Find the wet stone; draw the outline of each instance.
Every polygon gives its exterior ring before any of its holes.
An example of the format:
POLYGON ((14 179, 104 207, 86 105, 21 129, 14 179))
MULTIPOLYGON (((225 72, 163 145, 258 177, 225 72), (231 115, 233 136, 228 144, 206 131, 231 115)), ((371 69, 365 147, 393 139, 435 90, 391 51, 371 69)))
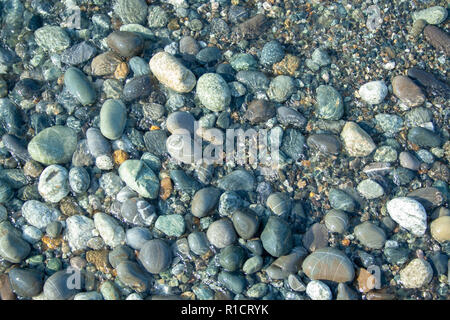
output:
POLYGON ((41 196, 48 202, 57 203, 69 193, 69 187, 68 174, 67 170, 63 167, 58 165, 51 165, 44 169, 40 176, 39 180, 38 189, 41 196))
POLYGON ((144 42, 142 38, 139 34, 131 32, 121 31, 115 31, 107 37, 106 41, 109 47, 121 56, 127 58, 135 56, 140 54, 143 50, 144 42))
POLYGON ((409 141, 421 147, 439 147, 441 144, 441 140, 439 136, 435 133, 427 129, 419 127, 414 127, 409 130, 408 135, 408 141, 409 141))
POLYGON ((354 230, 355 235, 360 242, 365 246, 372 249, 380 249, 383 247, 386 240, 386 235, 384 231, 380 228, 372 223, 368 221, 363 223, 356 226, 354 230))
POLYGON ((127 113, 125 105, 120 100, 116 100, 108 99, 102 106, 100 113, 100 130, 103 135, 108 139, 113 140, 117 139, 121 137, 126 124, 127 117, 127 113))
POLYGON ((407 196, 421 203, 425 209, 425 210, 429 210, 439 206, 444 202, 444 197, 441 191, 434 187, 425 187, 423 188, 419 188, 407 194, 407 196))
POLYGON ((264 249, 271 255, 275 257, 279 257, 289 252, 292 247, 293 241, 290 225, 286 221, 281 218, 275 216, 271 216, 266 224, 262 233, 261 234, 261 239, 264 249))
POLYGON ((9 277, 12 288, 16 294, 22 297, 29 298, 33 297, 41 293, 43 286, 43 275, 39 272, 37 270, 29 269, 13 268, 9 273, 9 277))
POLYGON ((114 13, 118 15, 124 24, 143 24, 145 21, 147 16, 148 8, 145 0, 118 0, 115 4, 113 8, 114 9, 114 13))
POLYGON ((209 188, 204 188, 197 191, 192 200, 191 205, 191 211, 194 216, 201 218, 211 213, 213 209, 217 206, 221 193, 218 189, 211 187, 207 187, 209 188))
POLYGON ((46 298, 50 300, 68 300, 73 297, 77 293, 78 293, 80 289, 75 288, 71 286, 66 285, 71 282, 69 278, 74 274, 68 269, 66 270, 62 270, 55 273, 46 280, 43 287, 43 292, 46 298))
POLYGON ((126 83, 123 89, 123 99, 128 102, 148 97, 151 93, 152 89, 151 80, 147 74, 142 76, 138 76, 133 78, 126 83))
POLYGON ((429 283, 433 276, 433 270, 431 266, 427 261, 420 259, 414 259, 402 270, 400 272, 400 280, 403 285, 407 288, 419 288, 429 283))
POLYGON ((243 248, 239 246, 231 245, 222 249, 219 254, 219 261, 220 265, 224 268, 224 270, 232 272, 237 270, 241 268, 243 264, 245 256, 245 252, 243 248))
POLYGON ((66 49, 70 46, 70 39, 66 32, 61 27, 57 26, 45 25, 47 26, 42 27, 38 29, 34 32, 35 39, 37 44, 45 50, 53 53, 56 52, 60 52, 66 49))
POLYGON ((102 76, 115 74, 114 73, 120 63, 122 63, 122 59, 115 53, 111 51, 108 51, 97 56, 92 60, 91 65, 91 69, 92 75, 97 76, 102 76))
POLYGON ((445 21, 448 15, 447 9, 443 7, 439 6, 434 6, 425 9, 413 12, 412 15, 413 19, 416 20, 422 19, 424 20, 429 24, 433 25, 437 25, 445 21))
POLYGON ((425 101, 425 97, 420 88, 409 78, 405 76, 397 76, 392 79, 393 94, 409 107, 414 107, 422 105, 425 101))
POLYGON ((198 79, 197 83, 196 92, 202 104, 207 108, 212 111, 216 112, 224 110, 225 108, 229 106, 231 99, 231 94, 228 85, 222 77, 218 74, 208 73, 203 75, 198 79))
POLYGON ((175 214, 168 215, 162 215, 158 217, 155 224, 155 228, 159 230, 165 234, 170 237, 179 237, 184 234, 186 227, 185 221, 182 215, 175 214))
POLYGON ((344 146, 346 150, 350 156, 359 157, 363 157, 367 156, 374 150, 376 146, 372 139, 359 125, 354 122, 348 121, 345 125, 341 133, 341 139, 343 140, 344 146))
POLYGON ((329 191, 329 197, 330 205, 335 209, 341 210, 349 212, 354 212, 356 204, 352 197, 349 195, 344 191, 337 189, 334 188, 329 191))
POLYGON ((264 46, 261 51, 260 58, 261 63, 268 66, 272 65, 282 60, 285 54, 283 46, 277 41, 276 40, 272 40, 272 41, 267 42, 264 46))
POLYGON ((104 155, 110 155, 111 153, 111 146, 109 142, 104 136, 99 129, 95 128, 89 128, 86 132, 87 143, 88 149, 91 155, 96 158, 101 156, 104 155))
POLYGON ((424 234, 427 227, 427 215, 425 210, 423 206, 417 201, 411 198, 405 197, 400 197, 389 201, 387 204, 387 210, 392 219, 398 223, 401 226, 409 231, 416 236, 420 236, 424 234))
POLYGON ((317 95, 316 100, 317 98, 316 110, 318 117, 328 120, 339 120, 343 115, 344 111, 344 107, 342 98, 339 92, 334 88, 330 86, 320 85, 316 91, 317 95))
POLYGON ((308 137, 306 141, 308 146, 317 150, 325 154, 332 154, 336 155, 340 153, 341 145, 339 139, 333 135, 327 134, 313 134, 308 137))
POLYGON ((373 180, 369 179, 365 179, 358 184, 357 189, 360 194, 365 198, 370 200, 378 198, 384 195, 384 191, 382 187, 378 183, 373 180))
POLYGON ((28 243, 26 242, 20 237, 12 232, 8 232, 4 235, 0 235, 0 256, 7 261, 14 263, 21 263, 23 259, 27 257, 31 249, 28 243))
POLYGON ((121 179, 132 189, 137 192, 143 197, 154 199, 158 197, 159 191, 159 181, 157 177, 152 170, 144 161, 134 160, 127 160, 123 162, 119 168, 119 174, 121 179))
POLYGON ((294 109, 282 106, 278 108, 277 109, 277 118, 282 125, 287 126, 292 126, 296 128, 302 128, 306 123, 307 122, 304 116, 294 109))
POLYGON ((172 261, 172 255, 169 247, 164 241, 159 239, 150 240, 143 245, 139 253, 138 259, 142 264, 147 271, 153 274, 157 274, 167 269, 172 261))
POLYGON ((97 50, 92 46, 85 41, 76 44, 65 50, 61 55, 61 62, 71 65, 78 65, 84 63, 90 59, 96 54, 97 50))
POLYGON ((284 131, 281 147, 280 149, 288 156, 294 160, 296 160, 302 157, 304 150, 305 139, 301 132, 296 129, 290 128, 284 131))
POLYGON ((137 292, 144 292, 149 288, 150 284, 151 278, 137 263, 130 261, 123 261, 116 267, 117 273, 117 277, 127 286, 133 288, 137 292))
POLYGON ((253 175, 248 172, 244 170, 239 169, 234 171, 222 178, 218 180, 217 184, 219 188, 228 191, 237 191, 241 190, 248 191, 254 191, 254 179, 253 175))
POLYGON ((257 215, 253 211, 249 209, 239 209, 233 214, 232 219, 233 225, 238 235, 242 238, 247 240, 252 238, 256 233, 259 227, 259 219, 257 215))
POLYGON ((210 243, 220 249, 232 244, 236 241, 237 237, 232 222, 228 219, 224 218, 219 220, 214 221, 209 227, 206 234, 208 239, 210 243))
POLYGON ((349 225, 349 220, 348 216, 344 211, 340 210, 332 209, 325 216, 325 224, 327 228, 330 232, 343 233, 346 231, 349 225))
POLYGON ((252 101, 249 105, 247 109, 245 117, 253 124, 264 122, 271 118, 275 115, 275 108, 271 102, 266 100, 258 99, 252 101))

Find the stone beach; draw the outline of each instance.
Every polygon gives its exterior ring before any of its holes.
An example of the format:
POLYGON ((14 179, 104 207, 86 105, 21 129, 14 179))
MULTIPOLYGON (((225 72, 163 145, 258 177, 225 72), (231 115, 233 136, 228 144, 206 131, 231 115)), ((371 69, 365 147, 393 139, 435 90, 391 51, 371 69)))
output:
POLYGON ((0 300, 385 300, 449 300, 450 290, 450 252, 449 167, 450 155, 448 59, 450 44, 447 1, 368 1, 177 0, 159 1, 131 0, 81 0, 65 2, 34 0, 3 0, 1 5, 0 73, 0 300), (73 274, 79 276, 75 287, 68 284, 73 274))

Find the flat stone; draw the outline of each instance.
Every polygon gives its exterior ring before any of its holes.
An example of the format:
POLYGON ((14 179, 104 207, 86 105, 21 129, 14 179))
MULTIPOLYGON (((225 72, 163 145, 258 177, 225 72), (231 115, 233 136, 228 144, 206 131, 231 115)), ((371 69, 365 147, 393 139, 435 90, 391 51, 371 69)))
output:
POLYGON ((316 89, 317 97, 316 111, 318 116, 323 119, 330 120, 339 120, 343 115, 344 111, 344 107, 343 100, 339 92, 334 88, 330 86, 322 85, 316 89))
POLYGON ((275 216, 271 216, 266 224, 262 233, 261 234, 261 239, 264 249, 271 255, 275 257, 279 257, 289 252, 293 245, 293 241, 291 229, 289 224, 283 219, 279 217, 275 216))
POLYGON ((354 232, 357 239, 365 246, 371 249, 381 249, 386 241, 386 235, 384 231, 380 228, 372 223, 368 221, 358 225, 354 228, 354 232))
POLYGON ((77 145, 77 136, 74 130, 68 127, 62 126, 53 126, 42 131, 33 138, 28 145, 28 151, 30 155, 34 160, 46 165, 68 163, 71 159, 77 145))
POLYGON ((104 241, 107 245, 113 248, 125 242, 125 232, 116 219, 111 216, 104 213, 99 212, 94 215, 94 223, 95 227, 104 241))
POLYGON ((70 46, 70 38, 67 34, 62 28, 58 26, 47 25, 38 29, 34 33, 35 39, 37 44, 45 50, 50 51, 48 52, 54 53, 61 52, 66 49, 70 46))
POLYGON ((102 106, 100 113, 100 128, 102 135, 111 140, 115 140, 121 137, 123 132, 125 128, 127 117, 127 113, 126 108, 122 101, 118 100, 108 99, 102 106))
POLYGON ((71 68, 67 69, 64 75, 64 83, 67 89, 70 93, 77 101, 83 105, 91 105, 96 101, 97 95, 95 90, 85 74, 80 70, 74 67, 69 67, 71 68))
POLYGON ((303 236, 302 240, 303 246, 311 252, 312 252, 318 249, 324 248, 328 246, 328 231, 324 224, 316 223, 309 228, 303 236))
POLYGON ((420 88, 409 78, 405 76, 395 76, 392 80, 393 93, 405 104, 410 107, 414 107, 422 105, 425 101, 425 97, 420 88))
POLYGON ((168 215, 162 215, 158 217, 155 224, 155 228, 159 230, 165 234, 170 237, 179 237, 183 235, 186 228, 186 224, 184 219, 182 215, 176 214, 170 214, 168 215))
POLYGON ((154 199, 158 198, 159 192, 159 180, 152 170, 144 161, 140 160, 127 160, 123 162, 119 168, 119 173, 120 177, 127 185, 129 187, 140 194, 143 197, 154 199))

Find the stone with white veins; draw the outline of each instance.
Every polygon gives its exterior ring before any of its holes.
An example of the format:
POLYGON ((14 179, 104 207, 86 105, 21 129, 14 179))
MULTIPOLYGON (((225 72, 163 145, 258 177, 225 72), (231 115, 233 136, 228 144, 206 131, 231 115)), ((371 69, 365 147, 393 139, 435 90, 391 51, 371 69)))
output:
POLYGON ((126 237, 124 229, 120 225, 116 219, 109 215, 104 213, 99 212, 94 215, 94 221, 95 227, 99 232, 100 236, 102 237, 106 244, 113 248, 119 245, 124 242, 126 237))
POLYGON ((390 200, 387 204, 387 210, 392 219, 398 223, 402 227, 406 229, 412 233, 417 236, 421 236, 425 233, 427 226, 427 215, 425 210, 421 203, 411 198, 405 197, 400 197, 390 200))
POLYGON ((66 219, 66 237, 68 241, 70 247, 72 251, 83 250, 87 248, 87 243, 93 236, 93 232, 95 228, 94 221, 86 216, 78 215, 73 215, 66 219))
POLYGON ((384 100, 388 93, 388 89, 384 81, 372 81, 367 83, 360 87, 359 92, 359 94, 364 101, 369 104, 373 105, 381 103, 384 100))
POLYGON ((309 297, 313 300, 331 300, 332 298, 332 294, 330 289, 326 284, 321 281, 317 280, 312 280, 314 281, 309 282, 306 288, 306 292, 309 297))

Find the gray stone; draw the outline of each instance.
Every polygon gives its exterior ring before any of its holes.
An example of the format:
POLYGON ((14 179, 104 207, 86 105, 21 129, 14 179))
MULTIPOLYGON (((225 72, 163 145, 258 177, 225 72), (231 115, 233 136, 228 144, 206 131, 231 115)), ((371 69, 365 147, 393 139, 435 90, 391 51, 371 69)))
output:
POLYGON ((62 28, 58 26, 46 25, 36 30, 34 33, 36 43, 43 49, 52 53, 61 52, 66 49, 70 46, 70 39, 66 32, 62 28))
POLYGON ((229 219, 225 218, 223 219, 217 220, 210 224, 207 231, 207 237, 210 243, 220 249, 232 244, 236 241, 237 237, 232 223, 229 219))
POLYGON ((77 101, 83 105, 91 105, 96 101, 97 95, 95 90, 85 74, 80 70, 74 67, 70 67, 64 74, 64 83, 67 89, 70 93, 77 101))
POLYGON ((380 228, 372 223, 367 221, 358 225, 354 228, 354 232, 357 239, 365 246, 371 249, 381 249, 384 245, 386 241, 386 235, 384 231, 380 228))
POLYGON ((51 165, 44 169, 40 176, 38 186, 38 190, 40 195, 48 202, 57 203, 69 193, 69 187, 68 174, 67 170, 63 167, 58 165, 51 165))
POLYGON ((380 103, 384 100, 388 93, 388 89, 384 81, 372 81, 367 83, 360 87, 359 92, 359 94, 363 100, 367 103, 371 105, 375 105, 380 103))
POLYGON ((179 237, 183 235, 186 228, 186 224, 184 219, 182 215, 176 214, 170 214, 168 215, 162 215, 158 217, 155 224, 155 228, 159 230, 165 234, 170 237, 179 237))
POLYGON ((0 236, 0 256, 7 261, 14 263, 21 263, 23 259, 27 257, 30 252, 31 248, 30 248, 29 244, 16 234, 12 232, 6 232, 6 234, 0 236))
POLYGON ((206 73, 199 78, 197 82, 196 93, 200 100, 203 105, 208 109, 215 112, 221 111, 228 107, 231 101, 231 94, 228 85, 225 81, 219 74, 211 73, 206 73))
POLYGON ((402 284, 403 284, 405 288, 420 288, 428 284, 432 280, 433 274, 433 270, 430 264, 426 261, 418 258, 411 261, 404 269, 400 271, 400 280, 402 284))
POLYGON ((254 191, 254 178, 252 174, 242 169, 238 169, 219 179, 217 183, 218 187, 227 191, 237 191, 241 190, 246 191, 254 191))
POLYGON ((114 13, 118 15, 124 24, 143 24, 146 19, 148 11, 148 7, 145 0, 119 0, 115 3, 114 7, 114 13))
POLYGON ((139 34, 131 32, 123 31, 115 31, 109 35, 106 40, 108 46, 114 51, 123 57, 128 58, 139 55, 142 51, 144 46, 144 40, 139 34))
POLYGON ((144 267, 147 271, 153 274, 157 274, 165 270, 170 266, 172 259, 172 255, 169 247, 163 240, 157 239, 153 239, 155 240, 150 240, 143 245, 139 254, 138 258, 144 267))
POLYGON ((33 138, 28 145, 28 151, 33 160, 40 162, 46 165, 68 163, 71 159, 77 145, 77 137, 75 131, 69 127, 59 126, 53 126, 42 131, 33 138))
POLYGON ((12 288, 16 294, 22 297, 29 298, 36 296, 42 292, 43 286, 43 274, 36 270, 30 269, 15 268, 9 271, 9 277, 12 288))
POLYGON ((330 120, 339 120, 343 116, 344 110, 344 106, 342 98, 339 92, 331 86, 321 85, 316 89, 317 97, 316 112, 318 116, 323 119, 330 120))
POLYGON ((61 213, 56 209, 52 208, 41 202, 36 200, 29 200, 24 203, 22 207, 22 215, 30 225, 40 229, 46 228, 49 224, 55 221, 60 217, 61 213))
POLYGON ((365 198, 370 200, 378 198, 384 195, 384 191, 382 187, 378 183, 373 180, 369 179, 365 179, 358 184, 357 189, 360 194, 365 198))
MULTIPOLYGON (((50 276, 45 282, 43 288, 43 292, 45 297, 49 300, 68 300, 72 298, 76 294, 82 289, 75 286, 70 286, 73 275, 73 271, 69 269, 59 271, 50 276)), ((80 281, 81 285, 84 281, 80 281)))
POLYGON ((159 180, 152 170, 144 161, 140 160, 127 160, 123 162, 119 168, 119 173, 120 177, 127 185, 129 187, 140 194, 140 196, 148 198, 153 199, 157 198, 159 193, 159 180))
POLYGON ((72 251, 83 250, 87 249, 87 243, 93 236, 93 232, 95 228, 94 221, 87 217, 80 215, 73 215, 66 219, 66 234, 69 245, 72 251))
POLYGON ((233 225, 238 235, 242 238, 246 240, 251 239, 256 233, 259 227, 259 219, 257 215, 251 210, 247 208, 248 209, 239 209, 235 211, 232 218, 233 225))
POLYGON ((349 220, 348 216, 344 211, 335 209, 331 209, 325 216, 324 221, 326 226, 330 232, 334 232, 342 234, 346 231, 349 225, 349 220))
POLYGON ((439 6, 435 6, 413 12, 412 15, 413 19, 416 20, 422 19, 426 21, 428 24, 437 25, 443 22, 447 19, 448 13, 446 8, 439 6))
POLYGON ((291 230, 289 225, 286 221, 281 218, 275 216, 271 216, 266 224, 262 233, 261 234, 261 239, 264 249, 271 255, 275 257, 279 257, 289 252, 292 247, 293 241, 291 230))
POLYGON ((113 248, 121 244, 125 241, 125 232, 123 228, 116 219, 111 216, 104 213, 99 212, 94 215, 94 224, 100 235, 104 241, 107 245, 113 248))
POLYGON ((209 187, 207 188, 203 188, 196 192, 192 200, 191 205, 191 211, 193 215, 199 218, 206 216, 211 213, 214 208, 216 207, 219 200, 221 194, 220 190, 213 187, 209 187))
POLYGON ((150 287, 151 281, 151 276, 142 269, 137 263, 130 261, 123 261, 116 268, 117 272, 117 276, 126 286, 130 287, 137 292, 144 292, 150 287))
POLYGON ((69 183, 70 187, 75 193, 79 193, 80 194, 86 192, 89 187, 90 183, 90 178, 89 174, 85 168, 81 167, 72 167, 69 172, 69 183))
POLYGON ((267 92, 269 98, 273 101, 277 102, 282 103, 289 99, 292 94, 294 93, 295 87, 293 79, 291 77, 283 75, 279 75, 273 79, 270 83, 269 88, 267 92))
POLYGON ((122 101, 118 100, 108 99, 102 106, 100 113, 100 128, 102 135, 111 140, 115 140, 121 137, 126 124, 127 117, 127 113, 126 108, 122 101))

